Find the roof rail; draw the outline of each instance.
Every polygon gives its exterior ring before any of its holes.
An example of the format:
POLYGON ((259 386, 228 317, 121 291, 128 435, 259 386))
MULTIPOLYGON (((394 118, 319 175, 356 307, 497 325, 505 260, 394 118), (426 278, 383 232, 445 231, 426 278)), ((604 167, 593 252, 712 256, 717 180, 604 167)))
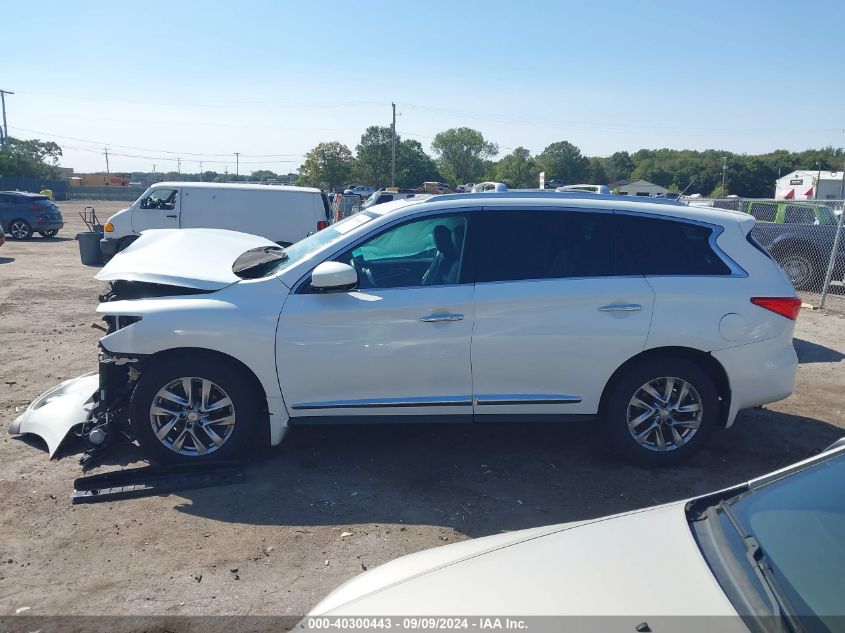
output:
POLYGON ((575 191, 567 192, 556 192, 552 190, 545 191, 537 190, 510 190, 505 192, 489 192, 442 194, 433 195, 425 202, 435 202, 465 199, 481 200, 488 199, 515 198, 536 198, 570 200, 576 199, 581 200, 605 200, 617 202, 636 202, 678 206, 689 206, 684 202, 673 199, 636 196, 624 196, 613 194, 599 194, 575 191))

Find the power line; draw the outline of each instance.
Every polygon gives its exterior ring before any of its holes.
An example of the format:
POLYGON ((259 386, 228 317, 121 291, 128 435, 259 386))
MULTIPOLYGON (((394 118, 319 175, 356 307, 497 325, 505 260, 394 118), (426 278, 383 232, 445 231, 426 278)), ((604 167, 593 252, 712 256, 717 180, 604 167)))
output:
MULTIPOLYGON (((231 156, 231 152, 227 153, 206 153, 184 152, 148 148, 108 143, 110 146, 125 149, 175 155, 173 156, 184 155, 203 157, 224 157, 231 156)), ((15 129, 22 131, 49 136, 56 138, 82 142, 100 146, 107 144, 102 141, 98 141, 76 137, 65 136, 49 132, 16 127, 15 129)), ((263 154, 261 155, 243 154, 244 156, 254 158, 268 158, 301 157, 305 155, 301 154, 263 154)))

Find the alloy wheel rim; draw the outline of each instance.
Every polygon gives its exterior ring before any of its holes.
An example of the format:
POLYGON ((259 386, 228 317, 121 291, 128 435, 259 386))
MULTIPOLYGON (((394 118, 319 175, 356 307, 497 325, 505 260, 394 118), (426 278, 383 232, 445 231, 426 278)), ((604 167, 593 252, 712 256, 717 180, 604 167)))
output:
POLYGON ((802 258, 791 258, 784 261, 783 267, 788 277, 793 284, 794 285, 800 283, 809 278, 812 269, 810 263, 802 258))
POLYGON ((235 413, 232 401, 223 388, 208 379, 196 377, 181 377, 170 382, 159 390, 153 399, 150 409, 150 424, 157 439, 168 449, 181 455, 197 457, 215 452, 223 446, 233 433, 235 422, 235 413))
POLYGON ((12 236, 16 239, 21 239, 25 238, 28 232, 26 225, 22 222, 13 222, 10 228, 10 232, 12 236))
POLYGON ((692 384, 678 377, 660 377, 647 382, 636 390, 627 407, 627 426, 632 437, 639 445, 648 450, 662 452, 675 450, 687 444, 697 432, 700 427, 704 411, 700 395, 692 384))

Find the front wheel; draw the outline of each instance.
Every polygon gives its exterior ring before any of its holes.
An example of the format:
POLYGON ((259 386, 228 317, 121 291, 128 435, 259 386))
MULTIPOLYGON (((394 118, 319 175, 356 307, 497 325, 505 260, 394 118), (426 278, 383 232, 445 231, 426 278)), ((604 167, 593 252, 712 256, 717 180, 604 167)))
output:
POLYGON ((31 226, 27 221, 20 219, 14 219, 9 225, 7 230, 13 239, 18 240, 28 240, 32 235, 33 231, 31 226))
POLYGON ((239 368, 219 360, 197 355, 161 361, 143 372, 131 398, 129 414, 133 433, 147 456, 152 460, 162 463, 193 463, 237 458, 242 454, 255 436, 255 428, 261 418, 262 407, 257 393, 239 368))
POLYGON ((674 465, 686 460, 703 447, 719 423, 719 401, 717 389, 712 379, 701 367, 685 359, 675 358, 646 360, 629 368, 613 383, 605 400, 602 413, 605 434, 612 448, 629 460, 647 466, 674 465))

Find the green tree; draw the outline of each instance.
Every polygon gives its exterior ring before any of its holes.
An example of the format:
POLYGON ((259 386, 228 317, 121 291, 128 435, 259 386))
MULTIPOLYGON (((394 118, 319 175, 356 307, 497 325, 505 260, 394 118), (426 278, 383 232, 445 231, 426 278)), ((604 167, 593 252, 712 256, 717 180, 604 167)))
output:
POLYGON ((353 171, 354 165, 354 159, 348 147, 338 142, 322 142, 306 154, 305 161, 299 170, 300 174, 299 184, 321 187, 330 190, 348 181, 353 171))
POLYGON ((415 188, 427 181, 442 181, 443 177, 439 172, 433 159, 427 155, 419 141, 407 139, 397 143, 396 156, 396 186, 403 188, 415 188))
POLYGON ((58 173, 58 162, 62 154, 61 148, 54 142, 49 141, 45 142, 37 140, 23 140, 9 137, 5 147, 0 150, 0 175, 7 176, 54 178, 58 173))
POLYGON ((608 184, 620 180, 628 179, 635 166, 629 153, 625 151, 618 151, 602 161, 606 176, 608 180, 608 184))
POLYGON ((276 180, 280 177, 275 173, 269 170, 258 170, 251 173, 249 177, 250 180, 262 182, 269 180, 276 180))
POLYGON ((589 158, 589 174, 588 179, 591 184, 607 184, 610 182, 606 173, 603 159, 596 157, 589 158))
POLYGON ((496 181, 505 183, 510 188, 528 188, 537 187, 539 171, 528 149, 519 147, 493 165, 493 177, 496 181))
POLYGON ((547 180, 561 180, 568 184, 574 184, 583 182, 587 179, 589 168, 589 160, 581 154, 580 149, 567 141, 561 141, 549 144, 535 159, 545 173, 547 180))
MULTIPOLYGON (((356 157, 355 178, 362 184, 372 185, 376 189, 391 185, 391 167, 392 161, 391 130, 390 126, 370 126, 365 131, 356 147, 356 157)), ((397 149, 397 164, 398 162, 398 147, 397 149)), ((400 138, 397 136, 397 145, 400 138)))
POLYGON ((494 143, 486 141, 481 132, 470 128, 462 127, 447 130, 436 135, 431 145, 432 149, 438 156, 438 164, 443 174, 454 184, 460 184, 474 182, 485 173, 485 161, 498 153, 498 146, 494 143))

